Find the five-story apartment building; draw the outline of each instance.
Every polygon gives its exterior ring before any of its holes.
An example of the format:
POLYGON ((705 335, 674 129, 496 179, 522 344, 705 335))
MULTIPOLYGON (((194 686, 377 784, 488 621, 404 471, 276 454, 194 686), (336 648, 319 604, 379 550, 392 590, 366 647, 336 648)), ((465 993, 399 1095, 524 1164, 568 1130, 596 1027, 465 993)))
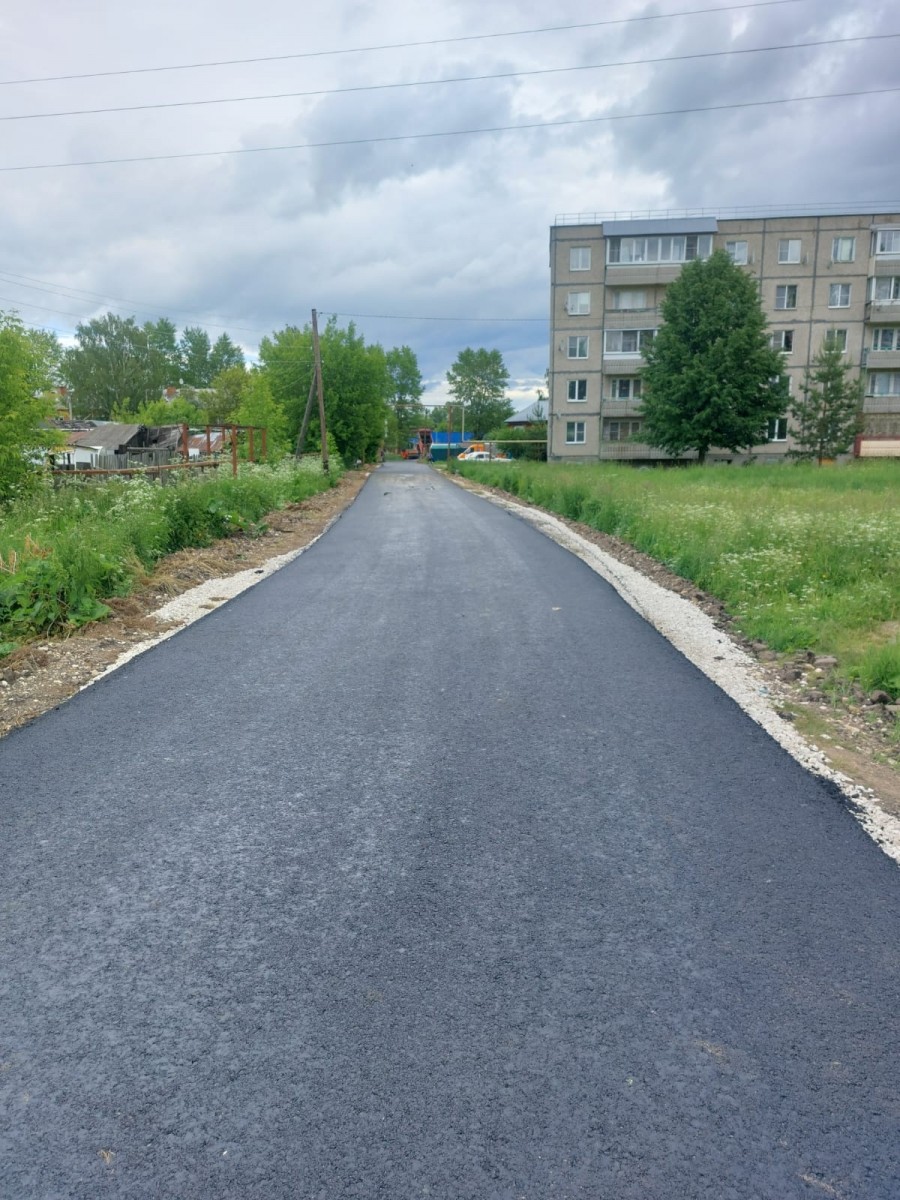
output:
MULTIPOLYGON (((783 353, 791 394, 798 395, 805 371, 828 334, 838 339, 850 363, 864 378, 863 427, 869 438, 900 438, 900 213, 895 214, 734 218, 696 217, 603 221, 589 217, 560 217, 551 229, 551 332, 548 457, 555 460, 665 460, 669 456, 641 442, 641 368, 644 352, 661 323, 660 307, 667 285, 676 279, 685 263, 722 249, 757 280, 773 343, 783 353)), ((770 423, 766 443, 746 450, 763 462, 781 459, 792 445, 788 417, 770 423)), ((710 460, 734 460, 740 457, 726 451, 711 451, 710 460)))

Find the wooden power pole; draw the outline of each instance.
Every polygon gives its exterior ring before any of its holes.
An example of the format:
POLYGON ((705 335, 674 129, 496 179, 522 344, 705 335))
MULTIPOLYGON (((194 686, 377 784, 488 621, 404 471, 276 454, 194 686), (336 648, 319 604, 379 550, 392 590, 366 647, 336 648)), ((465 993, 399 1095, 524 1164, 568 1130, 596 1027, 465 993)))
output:
POLYGON ((315 369, 315 378, 317 390, 321 438, 323 472, 328 475, 329 468, 326 425, 320 347, 317 323, 317 311, 312 309, 312 329, 315 369))

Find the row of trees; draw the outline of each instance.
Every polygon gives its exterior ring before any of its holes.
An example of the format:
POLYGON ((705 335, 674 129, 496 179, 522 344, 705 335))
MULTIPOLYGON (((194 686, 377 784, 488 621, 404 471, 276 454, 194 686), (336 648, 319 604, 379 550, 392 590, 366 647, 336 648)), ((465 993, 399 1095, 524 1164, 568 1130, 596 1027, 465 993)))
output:
MULTIPOLYGON (((261 340, 257 364, 247 366, 241 349, 223 332, 214 342, 203 328, 187 326, 180 332, 166 317, 139 325, 134 318, 109 313, 77 325, 74 345, 64 348, 52 332, 26 329, 17 317, 0 315, 0 500, 10 497, 55 439, 46 421, 58 406, 57 389, 64 386, 72 415, 88 419, 106 419, 155 425, 186 422, 193 426, 233 423, 268 427, 268 445, 276 455, 295 448, 312 379, 314 360, 312 326, 288 326, 261 340)), ((344 460, 373 460, 381 447, 402 448, 417 428, 447 420, 446 408, 428 412, 422 402, 424 383, 415 353, 408 345, 388 349, 365 341, 352 323, 342 329, 332 317, 319 333, 328 430, 344 460)), ((467 429, 481 436, 501 425, 513 410, 505 394, 510 377, 499 350, 464 349, 446 376, 456 406, 465 405, 467 429)), ((316 409, 306 437, 311 448, 320 441, 316 409)))
POLYGON ((860 427, 861 382, 854 380, 837 339, 828 336, 806 374, 799 398, 790 400, 782 355, 769 344, 766 321, 755 282, 722 251, 686 264, 678 278, 667 289, 661 310, 664 321, 646 352, 642 378, 642 440, 676 456, 695 449, 702 464, 712 446, 738 452, 766 441, 769 424, 790 414, 796 446, 791 456, 821 461, 847 451, 860 427))

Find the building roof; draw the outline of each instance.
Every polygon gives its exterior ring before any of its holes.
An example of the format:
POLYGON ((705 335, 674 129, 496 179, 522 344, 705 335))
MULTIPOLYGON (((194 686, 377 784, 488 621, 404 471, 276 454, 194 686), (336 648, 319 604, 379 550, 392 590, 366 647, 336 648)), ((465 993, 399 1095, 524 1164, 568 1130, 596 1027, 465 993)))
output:
POLYGON ((675 234, 716 233, 718 229, 718 220, 713 217, 681 218, 663 218, 654 219, 607 221, 603 222, 603 232, 605 236, 634 236, 660 234, 670 235, 675 234))
POLYGON ((139 424, 128 424, 112 422, 99 424, 94 428, 84 431, 72 438, 72 444, 78 444, 92 449, 114 451, 134 438, 143 426, 139 424))
MULTIPOLYGON (((209 440, 209 449, 214 453, 221 451, 225 444, 226 439, 225 434, 222 430, 215 429, 210 431, 209 440)), ((205 453, 207 449, 207 436, 204 431, 203 433, 193 433, 189 435, 188 444, 190 449, 195 449, 205 453)))
POLYGON ((530 406, 515 413, 505 421, 505 425, 522 425, 547 420, 547 410, 544 401, 535 401, 530 406))

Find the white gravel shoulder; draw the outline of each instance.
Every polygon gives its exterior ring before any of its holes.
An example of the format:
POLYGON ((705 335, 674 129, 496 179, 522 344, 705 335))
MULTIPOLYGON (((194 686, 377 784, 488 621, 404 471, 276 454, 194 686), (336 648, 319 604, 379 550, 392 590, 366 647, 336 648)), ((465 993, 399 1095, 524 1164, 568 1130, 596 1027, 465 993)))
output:
POLYGON ((804 768, 836 785, 846 797, 848 806, 867 832, 890 857, 900 864, 900 821, 881 809, 873 792, 831 768, 822 751, 805 740, 792 725, 776 713, 778 697, 752 657, 732 641, 707 614, 688 601, 601 550, 553 516, 494 495, 478 491, 488 499, 530 523, 547 536, 577 556, 615 588, 622 598, 732 699, 804 768))
POLYGON ((238 572, 232 575, 210 579, 184 592, 153 612, 152 616, 165 629, 131 646, 103 671, 81 689, 89 687, 143 653, 173 636, 182 629, 205 616, 210 612, 276 572, 310 548, 331 527, 331 523, 305 546, 267 560, 262 566, 238 572))

